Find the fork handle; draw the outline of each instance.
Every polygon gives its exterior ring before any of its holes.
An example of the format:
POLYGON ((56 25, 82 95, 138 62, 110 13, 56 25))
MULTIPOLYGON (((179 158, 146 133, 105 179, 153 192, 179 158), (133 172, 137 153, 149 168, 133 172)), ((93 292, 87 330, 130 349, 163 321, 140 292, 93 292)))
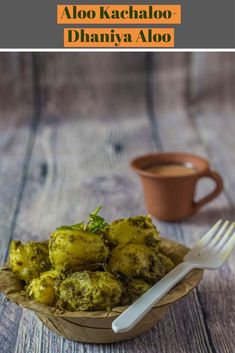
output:
POLYGON ((172 288, 194 268, 193 264, 188 262, 183 262, 178 265, 170 272, 165 276, 149 290, 142 296, 136 301, 116 319, 113 321, 112 326, 113 331, 117 333, 120 332, 124 332, 128 331, 136 325, 165 294, 172 288))

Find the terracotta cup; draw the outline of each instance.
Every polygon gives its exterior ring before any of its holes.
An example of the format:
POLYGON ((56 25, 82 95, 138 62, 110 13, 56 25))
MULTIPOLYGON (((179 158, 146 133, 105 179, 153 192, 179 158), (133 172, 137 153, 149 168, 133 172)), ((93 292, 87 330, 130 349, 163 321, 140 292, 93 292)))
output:
POLYGON ((178 221, 194 214, 203 206, 216 197, 223 190, 223 181, 219 174, 211 170, 208 161, 198 156, 185 153, 155 153, 141 156, 132 160, 130 164, 132 168, 140 177, 143 185, 145 200, 148 212, 161 220, 170 221, 178 221), (151 167, 165 164, 177 164, 190 165, 195 169, 195 173, 184 175, 177 175, 169 176, 161 175, 145 170, 151 167), (196 202, 194 200, 195 190, 197 182, 201 177, 209 177, 215 181, 215 187, 212 192, 196 202))

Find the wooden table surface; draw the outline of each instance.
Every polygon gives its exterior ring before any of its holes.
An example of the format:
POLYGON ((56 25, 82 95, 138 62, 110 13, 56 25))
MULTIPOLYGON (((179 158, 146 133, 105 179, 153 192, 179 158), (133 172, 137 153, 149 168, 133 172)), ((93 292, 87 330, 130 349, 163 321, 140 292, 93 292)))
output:
MULTIPOLYGON (((11 239, 29 240, 45 239, 54 228, 61 224, 74 223, 83 218, 98 205, 103 205, 102 213, 107 220, 132 215, 146 213, 141 187, 138 178, 130 171, 128 164, 131 157, 151 151, 187 151, 209 158, 211 165, 224 177, 224 192, 194 217, 178 223, 155 222, 163 235, 190 246, 219 218, 234 220, 235 188, 235 116, 234 77, 235 53, 122 53, 0 53, 0 263, 5 262, 11 239)), ((218 271, 207 271, 199 287, 183 299, 172 306, 162 320, 150 331, 132 340, 108 345, 93 345, 71 342, 49 331, 31 311, 23 310, 0 295, 0 353, 132 353, 164 353, 235 353, 235 251, 228 262, 218 271)), ((200 181, 197 197, 211 190, 211 181, 200 181)))

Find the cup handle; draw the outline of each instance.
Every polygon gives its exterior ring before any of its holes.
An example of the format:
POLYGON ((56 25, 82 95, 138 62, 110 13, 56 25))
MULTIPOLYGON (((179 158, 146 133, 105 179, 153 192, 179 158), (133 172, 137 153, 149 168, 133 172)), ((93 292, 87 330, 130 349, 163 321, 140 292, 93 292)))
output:
POLYGON ((204 197, 200 200, 196 202, 193 202, 192 214, 194 214, 196 212, 203 206, 219 195, 219 194, 223 189, 223 181, 220 175, 216 172, 209 169, 203 173, 198 179, 198 180, 203 177, 208 177, 214 180, 216 184, 214 190, 208 195, 204 197))

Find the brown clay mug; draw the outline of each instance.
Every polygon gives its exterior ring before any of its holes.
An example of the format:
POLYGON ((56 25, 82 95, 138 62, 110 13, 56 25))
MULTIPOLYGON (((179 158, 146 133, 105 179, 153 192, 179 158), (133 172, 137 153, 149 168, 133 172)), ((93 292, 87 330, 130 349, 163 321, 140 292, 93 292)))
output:
POLYGON ((130 164, 132 168, 140 177, 143 185, 145 200, 148 212, 161 220, 170 221, 177 221, 183 219, 196 213, 200 208, 213 199, 223 190, 223 181, 219 174, 211 170, 208 161, 198 156, 185 153, 155 153, 141 156, 132 160, 130 164), (149 170, 152 167, 164 165, 181 165, 193 168, 193 173, 185 175, 167 175, 155 173, 149 170), (196 202, 194 200, 195 190, 198 180, 203 177, 208 177, 214 180, 216 185, 213 191, 208 195, 196 202))

